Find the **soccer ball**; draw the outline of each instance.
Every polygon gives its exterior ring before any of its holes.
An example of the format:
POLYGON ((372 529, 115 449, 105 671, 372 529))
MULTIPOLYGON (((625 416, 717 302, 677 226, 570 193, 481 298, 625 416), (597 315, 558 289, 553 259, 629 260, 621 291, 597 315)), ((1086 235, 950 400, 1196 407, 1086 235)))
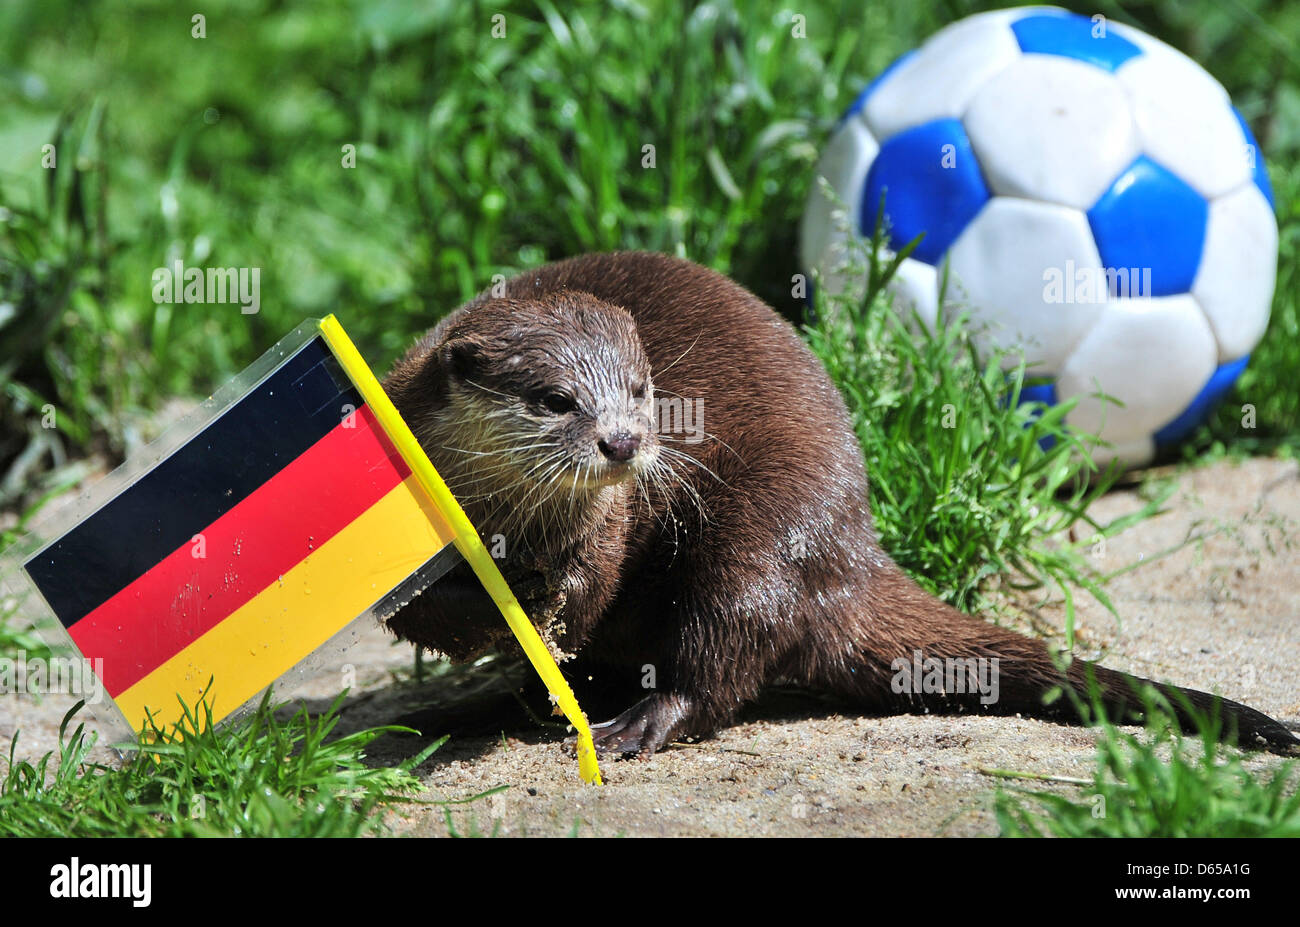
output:
MULTIPOLYGON (((1069 422, 1111 444, 1094 449, 1094 460, 1142 464, 1189 433, 1234 383, 1266 328, 1276 275, 1278 234, 1268 176, 1251 132, 1219 83, 1188 57, 1137 29, 1052 8, 1022 8, 975 15, 947 27, 891 65, 862 92, 836 128, 817 169, 848 208, 848 234, 870 237, 885 193, 885 227, 895 248, 925 234, 891 284, 895 305, 914 309, 927 323, 967 311, 977 348, 1022 349, 1031 375, 1049 380, 1021 396, 1050 402, 1080 396, 1069 422)), ((846 225, 835 201, 815 182, 800 230, 803 265, 819 271, 818 284, 834 293, 855 285, 846 272, 846 225)))

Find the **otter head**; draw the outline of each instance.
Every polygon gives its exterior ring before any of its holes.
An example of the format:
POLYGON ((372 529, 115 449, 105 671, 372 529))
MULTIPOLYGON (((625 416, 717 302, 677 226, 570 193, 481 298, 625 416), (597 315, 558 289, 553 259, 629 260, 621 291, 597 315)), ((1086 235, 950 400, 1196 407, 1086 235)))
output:
POLYGON ((631 316, 624 310, 580 291, 566 291, 528 299, 494 299, 471 305, 443 324, 426 357, 425 368, 436 371, 419 401, 424 410, 417 423, 418 436, 458 498, 482 514, 500 510, 522 519, 559 507, 587 504, 593 495, 623 484, 631 484, 654 467, 661 448, 652 427, 653 392, 649 365, 631 316))

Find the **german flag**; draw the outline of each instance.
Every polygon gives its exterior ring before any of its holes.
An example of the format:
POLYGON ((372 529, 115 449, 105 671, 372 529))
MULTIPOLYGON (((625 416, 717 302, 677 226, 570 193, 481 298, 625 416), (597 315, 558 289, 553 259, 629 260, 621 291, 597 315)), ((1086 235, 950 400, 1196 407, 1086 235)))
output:
POLYGON ((454 539, 454 533, 347 374, 319 329, 200 431, 64 535, 45 546, 23 565, 83 656, 102 659, 102 683, 134 729, 144 730, 148 712, 161 727, 181 719, 178 696, 193 707, 213 680, 208 699, 215 721, 228 715, 389 594, 454 539))

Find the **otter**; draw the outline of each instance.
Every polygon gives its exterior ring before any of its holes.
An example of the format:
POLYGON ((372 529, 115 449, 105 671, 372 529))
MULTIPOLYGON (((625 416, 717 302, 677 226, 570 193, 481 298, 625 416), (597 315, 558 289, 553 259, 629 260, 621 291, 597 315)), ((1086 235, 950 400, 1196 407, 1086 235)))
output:
MULTIPOLYGON (((873 525, 864 460, 844 403, 822 365, 788 322, 742 286, 682 258, 624 251, 573 258, 520 274, 449 314, 396 362, 383 385, 490 548, 504 546, 502 569, 521 602, 559 652, 581 658, 582 678, 598 672, 644 694, 647 668, 653 671, 653 688, 614 719, 592 726, 600 754, 649 755, 678 739, 707 736, 726 724, 769 683, 782 680, 849 700, 866 713, 982 711, 1080 722, 1082 700, 1047 695, 1096 692, 1114 720, 1139 719, 1138 678, 1077 659, 1062 670, 1044 643, 965 614, 925 592, 882 550, 873 525), (969 669, 993 665, 997 689, 962 683, 969 669), (939 686, 922 685, 917 674, 937 665, 959 668, 939 686)), ((463 565, 387 620, 396 635, 456 660, 469 660, 509 637, 501 616, 463 565)), ((1195 730, 1188 708, 1221 715, 1225 738, 1280 752, 1300 743, 1283 724, 1251 708, 1197 691, 1159 684, 1183 728, 1195 730)))

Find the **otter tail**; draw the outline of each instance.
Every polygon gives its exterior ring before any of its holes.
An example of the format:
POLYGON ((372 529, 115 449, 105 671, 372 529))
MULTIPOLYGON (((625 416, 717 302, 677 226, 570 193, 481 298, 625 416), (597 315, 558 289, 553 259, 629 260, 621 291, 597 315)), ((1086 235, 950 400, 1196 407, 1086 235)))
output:
POLYGON ((1141 722, 1150 699, 1149 685, 1167 704, 1167 710, 1186 733, 1199 733, 1206 719, 1218 719, 1220 739, 1246 747, 1288 753, 1300 749, 1300 740, 1282 723, 1247 706, 1200 691, 1154 682, 1076 659, 1063 672, 1043 643, 967 615, 931 597, 900 572, 876 584, 861 624, 841 629, 851 635, 830 648, 818 648, 821 658, 833 653, 832 659, 803 669, 834 691, 877 708, 905 712, 1020 714, 1068 723, 1089 723, 1092 704, 1099 702, 1110 720, 1119 723, 1141 722))
POLYGON ((1109 717, 1118 722, 1142 721, 1144 714, 1142 689, 1149 686, 1157 692, 1182 730, 1187 733, 1198 733, 1207 718, 1218 721, 1220 740, 1253 749, 1265 749, 1280 753, 1293 753, 1300 747, 1300 741, 1284 724, 1248 706, 1201 691, 1145 679, 1082 661, 1074 661, 1068 672, 1070 689, 1084 696, 1094 683, 1109 717))

